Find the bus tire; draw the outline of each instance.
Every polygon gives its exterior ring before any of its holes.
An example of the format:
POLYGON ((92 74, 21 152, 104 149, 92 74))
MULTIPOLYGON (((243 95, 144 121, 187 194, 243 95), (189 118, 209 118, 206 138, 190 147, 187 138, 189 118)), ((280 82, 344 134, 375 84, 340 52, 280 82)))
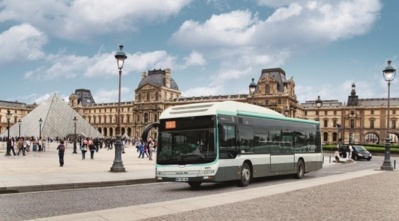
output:
POLYGON ((250 166, 247 162, 244 162, 241 168, 241 176, 239 181, 238 182, 238 186, 243 187, 248 186, 251 180, 252 176, 252 174, 250 166))
POLYGON ((297 164, 297 168, 295 176, 295 178, 300 179, 304 177, 305 171, 305 165, 303 160, 301 159, 300 159, 297 164))
POLYGON ((191 188, 199 188, 201 186, 202 182, 198 181, 189 181, 188 184, 189 184, 191 188))

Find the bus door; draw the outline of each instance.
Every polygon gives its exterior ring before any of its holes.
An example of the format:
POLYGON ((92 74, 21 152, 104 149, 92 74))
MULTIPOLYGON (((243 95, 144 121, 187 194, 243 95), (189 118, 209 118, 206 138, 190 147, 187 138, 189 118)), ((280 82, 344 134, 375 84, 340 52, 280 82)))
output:
POLYGON ((278 139, 275 141, 271 141, 269 147, 270 147, 271 165, 271 172, 288 171, 293 171, 295 168, 295 157, 293 152, 292 143, 293 145, 292 140, 293 141, 291 133, 285 133, 281 132, 279 136, 280 139, 278 139))

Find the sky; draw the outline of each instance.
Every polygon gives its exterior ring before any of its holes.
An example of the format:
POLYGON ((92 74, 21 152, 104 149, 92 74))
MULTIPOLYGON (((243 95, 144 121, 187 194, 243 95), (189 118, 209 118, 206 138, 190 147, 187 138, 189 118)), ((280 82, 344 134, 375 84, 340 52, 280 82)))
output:
MULTIPOLYGON (((184 97, 237 94, 247 94, 251 78, 259 79, 262 69, 273 68, 283 68, 287 78, 294 78, 297 98, 300 103, 310 100, 316 100, 318 95, 323 100, 335 100, 346 102, 353 82, 360 98, 386 98, 388 89, 382 73, 389 59, 395 68, 399 68, 399 12, 399 1, 390 0, 241 0, 95 0, 0 0, 0 100, 39 104, 55 93, 66 99, 78 88, 90 89, 96 103, 118 102, 118 70, 114 55, 122 44, 127 55, 122 72, 121 101, 134 101, 134 92, 141 80, 142 71, 170 68, 172 75, 184 97)), ((399 97, 399 76, 391 82, 391 97, 399 97)))

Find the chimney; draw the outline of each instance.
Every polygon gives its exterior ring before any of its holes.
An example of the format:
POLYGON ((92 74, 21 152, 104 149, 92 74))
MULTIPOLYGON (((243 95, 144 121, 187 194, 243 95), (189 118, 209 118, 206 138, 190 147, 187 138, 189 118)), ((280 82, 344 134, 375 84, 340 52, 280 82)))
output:
POLYGON ((170 88, 171 79, 170 72, 171 72, 170 68, 167 68, 165 71, 165 86, 168 88, 170 88))
POLYGON ((146 72, 142 72, 142 79, 143 79, 147 76, 146 72))

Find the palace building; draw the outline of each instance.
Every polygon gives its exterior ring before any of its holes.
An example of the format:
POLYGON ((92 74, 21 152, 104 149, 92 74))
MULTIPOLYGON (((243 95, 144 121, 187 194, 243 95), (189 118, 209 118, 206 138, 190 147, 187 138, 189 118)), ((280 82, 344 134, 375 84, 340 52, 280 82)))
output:
MULTIPOLYGON (((244 94, 219 95, 190 97, 183 97, 176 82, 172 77, 171 69, 159 70, 153 70, 142 73, 140 82, 135 90, 134 100, 121 102, 121 117, 120 122, 122 135, 127 137, 136 138, 140 137, 146 125, 157 121, 162 111, 171 106, 185 104, 206 102, 235 101, 249 103, 269 108, 290 117, 316 120, 320 120, 322 135, 322 141, 326 144, 336 143, 340 140, 346 143, 350 142, 357 143, 383 143, 386 135, 387 117, 387 98, 368 98, 362 99, 358 97, 354 82, 347 101, 343 103, 337 100, 324 100, 320 98, 303 103, 299 103, 297 99, 293 77, 288 78, 284 70, 280 68, 262 69, 258 79, 253 78, 249 85, 248 93, 244 94)), ((118 102, 104 103, 96 103, 88 87, 84 89, 77 89, 69 97, 68 105, 74 109, 80 116, 94 127, 105 137, 112 137, 116 135, 118 102)), ((14 124, 34 109, 37 105, 29 105, 17 102, 0 101, 0 133, 4 133, 7 129, 7 112, 11 111, 10 124, 14 124)), ((392 142, 398 143, 399 131, 396 127, 399 107, 399 98, 390 98, 390 136, 392 142)), ((148 136, 156 137, 157 131, 153 129, 148 136)))

